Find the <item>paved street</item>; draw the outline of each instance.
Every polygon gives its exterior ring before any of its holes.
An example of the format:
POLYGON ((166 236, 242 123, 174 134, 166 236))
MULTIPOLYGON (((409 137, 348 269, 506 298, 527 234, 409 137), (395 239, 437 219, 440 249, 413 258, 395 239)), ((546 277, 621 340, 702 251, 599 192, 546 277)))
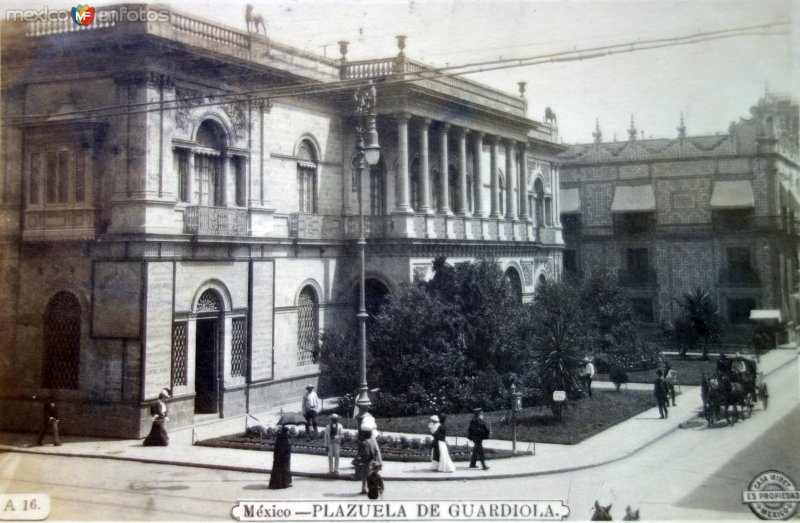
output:
MULTIPOLYGON (((798 368, 796 359, 768 376, 772 402, 766 412, 758 405, 751 418, 732 427, 719 426, 708 430, 698 419, 623 460, 578 471, 516 478, 461 481, 387 481, 386 500, 415 499, 431 500, 452 499, 564 499, 572 511, 572 519, 589 519, 595 498, 606 504, 613 503, 612 515, 621 520, 627 503, 642 510, 642 519, 753 519, 749 509, 741 503, 741 493, 756 474, 768 468, 778 468, 796 480, 800 480, 800 452, 795 443, 800 435, 800 412, 797 382, 798 368)), ((265 474, 99 459, 15 453, 0 454, 0 490, 8 493, 47 492, 53 499, 52 519, 135 520, 228 519, 236 499, 360 499, 356 482, 297 477, 293 488, 282 491, 267 491, 265 474)))

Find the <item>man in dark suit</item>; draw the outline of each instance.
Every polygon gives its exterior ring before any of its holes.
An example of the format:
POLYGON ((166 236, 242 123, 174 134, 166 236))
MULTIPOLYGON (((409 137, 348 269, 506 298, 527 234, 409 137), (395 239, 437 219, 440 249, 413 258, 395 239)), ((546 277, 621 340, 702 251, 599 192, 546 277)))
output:
POLYGON ((59 420, 56 405, 54 402, 47 402, 44 407, 44 415, 43 424, 37 440, 37 445, 42 446, 45 434, 48 428, 52 428, 55 446, 60 446, 58 426, 59 420))
POLYGON ((474 416, 469 425, 468 430, 468 439, 474 443, 470 461, 470 468, 477 468, 476 462, 479 458, 484 470, 489 468, 486 464, 484 455, 483 440, 490 436, 490 431, 483 419, 482 409, 478 408, 473 410, 474 416))

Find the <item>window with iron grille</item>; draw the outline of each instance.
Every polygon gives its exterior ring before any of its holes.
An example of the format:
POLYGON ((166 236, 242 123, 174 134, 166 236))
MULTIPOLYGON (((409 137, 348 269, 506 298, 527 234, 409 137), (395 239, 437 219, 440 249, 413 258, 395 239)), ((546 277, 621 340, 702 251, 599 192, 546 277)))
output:
POLYGON ((188 384, 187 373, 187 321, 173 322, 172 355, 172 377, 171 381, 173 386, 183 386, 188 384))
POLYGON ((241 377, 245 376, 246 368, 246 318, 233 318, 232 323, 231 358, 231 377, 241 377))
POLYGON ((303 366, 315 363, 317 354, 319 337, 318 322, 318 304, 315 291, 310 287, 305 287, 300 294, 298 306, 298 365, 303 366))
POLYGON ((80 338, 81 334, 81 310, 79 301, 72 293, 62 291, 56 294, 51 300, 46 308, 44 320, 44 333, 45 355, 42 384, 44 388, 67 389, 79 389, 80 338))

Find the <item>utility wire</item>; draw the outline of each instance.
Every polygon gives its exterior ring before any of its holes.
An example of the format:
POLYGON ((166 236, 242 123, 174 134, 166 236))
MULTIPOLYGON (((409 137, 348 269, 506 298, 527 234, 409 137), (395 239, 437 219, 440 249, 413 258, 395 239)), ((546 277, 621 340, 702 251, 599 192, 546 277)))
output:
POLYGON ((372 81, 380 85, 389 85, 418 82, 512 68, 594 59, 619 54, 695 44, 708 41, 749 36, 773 36, 791 34, 786 30, 775 31, 770 29, 789 26, 789 23, 772 23, 665 38, 649 39, 577 50, 570 50, 528 57, 501 59, 436 68, 431 66, 418 71, 387 74, 376 78, 354 78, 330 82, 267 88, 235 93, 214 93, 168 100, 116 105, 62 113, 4 117, 3 119, 17 122, 78 116, 108 117, 177 109, 187 103, 192 107, 205 107, 261 99, 271 99, 331 93, 366 86, 372 81), (205 101, 211 97, 214 101, 205 101))

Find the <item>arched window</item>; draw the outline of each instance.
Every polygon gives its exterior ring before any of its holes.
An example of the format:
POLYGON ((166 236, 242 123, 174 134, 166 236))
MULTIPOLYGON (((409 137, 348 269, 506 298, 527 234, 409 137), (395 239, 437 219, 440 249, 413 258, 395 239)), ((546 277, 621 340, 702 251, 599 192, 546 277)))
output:
POLYGON ((458 177, 459 175, 457 167, 451 164, 448 169, 448 191, 449 209, 452 211, 456 209, 457 207, 456 203, 458 195, 457 193, 458 189, 458 177))
POLYGON ((471 214, 474 212, 473 199, 473 179, 471 175, 467 175, 466 186, 467 208, 471 214))
POLYGON ((545 217, 544 200, 544 192, 543 185, 541 179, 537 179, 534 184, 535 209, 536 223, 537 226, 544 226, 545 222, 544 217, 545 217))
POLYGON ((316 363, 318 355, 319 339, 319 302, 315 290, 310 286, 305 286, 301 292, 298 301, 298 331, 297 335, 298 351, 298 366, 310 365, 316 363))
POLYGON ((506 279, 511 287, 511 290, 516 300, 520 302, 522 301, 522 285, 521 280, 517 271, 512 266, 506 270, 505 275, 506 279))
POLYGON ((546 279, 544 274, 540 274, 537 280, 537 288, 540 287, 546 283, 546 279))
POLYGON ((196 137, 199 146, 195 151, 195 167, 199 184, 198 191, 200 199, 200 205, 209 206, 225 206, 225 185, 223 163, 226 159, 225 154, 226 139, 224 131, 219 124, 212 120, 204 120, 198 129, 196 137))
POLYGON ((370 214, 374 216, 379 216, 387 214, 386 195, 386 180, 384 163, 382 161, 375 165, 370 167, 370 214))
POLYGON ((43 321, 45 354, 42 381, 43 388, 66 389, 79 389, 79 383, 80 341, 81 337, 81 308, 78 299, 71 293, 63 291, 56 294, 47 305, 43 321))
POLYGON ((316 184, 317 184, 316 175, 318 167, 318 161, 314 147, 308 140, 303 140, 299 146, 297 154, 298 188, 299 202, 298 209, 300 213, 316 213, 318 208, 316 195, 317 191, 316 184))
POLYGON ((505 216, 506 191, 505 179, 501 170, 498 176, 499 180, 499 206, 498 210, 501 216, 505 216))
POLYGON ((422 200, 420 189, 420 163, 418 158, 414 158, 411 163, 410 170, 410 193, 411 207, 415 212, 419 212, 422 200))

